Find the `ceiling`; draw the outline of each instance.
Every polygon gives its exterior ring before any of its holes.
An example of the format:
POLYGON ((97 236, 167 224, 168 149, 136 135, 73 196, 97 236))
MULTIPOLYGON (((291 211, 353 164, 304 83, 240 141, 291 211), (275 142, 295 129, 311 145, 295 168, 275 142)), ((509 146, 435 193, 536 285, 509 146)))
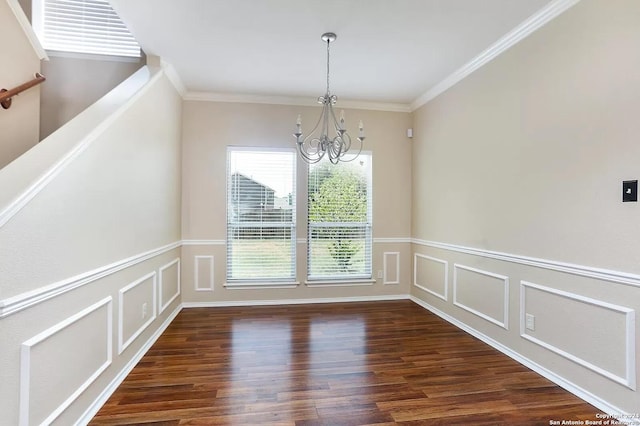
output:
POLYGON ((317 98, 324 93, 326 82, 326 45, 320 38, 322 33, 330 31, 337 33, 337 40, 331 44, 331 92, 343 100, 409 105, 488 48, 528 18, 550 4, 550 0, 136 0, 110 0, 147 54, 155 55, 172 65, 189 92, 205 92, 220 95, 237 95, 317 98))

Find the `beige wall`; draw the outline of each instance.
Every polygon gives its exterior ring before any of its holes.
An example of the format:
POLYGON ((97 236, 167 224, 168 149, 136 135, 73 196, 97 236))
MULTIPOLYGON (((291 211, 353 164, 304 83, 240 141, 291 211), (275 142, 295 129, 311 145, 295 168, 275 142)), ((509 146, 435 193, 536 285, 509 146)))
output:
MULTIPOLYGON (((321 111, 314 107, 187 101, 183 107, 183 240, 215 240, 208 243, 183 247, 184 294, 182 299, 189 302, 209 302, 237 300, 284 299, 301 299, 323 297, 407 294, 409 258, 411 173, 409 169, 411 144, 405 132, 410 125, 409 113, 356 110, 345 110, 351 133, 357 132, 357 121, 363 119, 367 131, 366 148, 373 153, 373 230, 374 244, 373 265, 374 275, 383 268, 384 252, 400 252, 400 285, 384 285, 381 278, 372 286, 311 289, 302 284, 296 290, 228 290, 224 288, 226 269, 224 241, 226 237, 226 146, 284 147, 294 148, 293 132, 297 115, 302 114, 303 123, 314 123, 321 111), (214 291, 195 291, 195 256, 214 256, 214 291)), ((297 172, 297 209, 298 237, 304 239, 306 234, 306 166, 299 160, 297 172)), ((298 280, 303 283, 306 277, 306 245, 298 243, 298 280)), ((202 265, 209 265, 210 260, 203 261, 202 265)))
MULTIPOLYGON (((18 212, 0 227, 0 268, 3 278, 0 287, 0 369, 3 373, 0 391, 0 410, 5 424, 19 424, 19 420, 37 424, 55 417, 53 424, 68 425, 92 415, 85 410, 100 407, 98 401, 146 349, 155 336, 177 312, 180 302, 181 153, 180 148, 182 99, 161 71, 156 70, 148 74, 142 70, 135 78, 149 76, 145 86, 123 98, 125 103, 99 126, 89 129, 96 137, 18 212)), ((44 154, 49 143, 68 143, 61 133, 77 136, 76 132, 81 126, 74 120, 58 132, 61 136, 43 141, 36 152, 44 154)), ((91 109, 77 118, 90 121, 94 116, 91 109)), ((48 161, 53 164, 59 159, 51 157, 48 161)))
POLYGON ((134 61, 89 59, 80 57, 67 57, 50 55, 49 61, 44 62, 42 66, 42 73, 48 78, 47 85, 42 87, 41 106, 40 140, 45 138, 96 101, 131 75, 144 64, 144 58, 134 61))
MULTIPOLYGON (((8 110, 0 108, 0 128, 3 132, 0 136, 0 169, 39 142, 40 92, 40 85, 24 92, 18 97, 14 97, 12 105, 8 110)), ((1 0, 0 5, 0 61, 3 65, 0 69, 0 87, 9 90, 34 78, 34 74, 40 71, 40 61, 14 14, 6 0, 1 0)))
POLYGON ((639 277, 640 205, 621 202, 622 180, 639 179, 640 79, 635 71, 640 68, 640 2, 633 0, 584 0, 414 113, 412 221, 417 284, 411 292, 433 307, 538 364, 572 384, 622 411, 638 412, 640 400, 632 385, 637 379, 635 354, 639 348, 633 328, 635 311, 640 310, 639 277), (519 330, 525 313, 533 314, 538 325, 535 330, 519 330))
MULTIPOLYGON (((42 93, 40 109, 40 124, 39 140, 43 140, 52 133, 107 93, 145 64, 145 58, 135 59, 102 59, 98 56, 65 54, 50 52, 49 60, 42 63, 42 73, 47 77, 48 82, 42 89, 42 93)), ((32 0, 18 0, 27 17, 31 20, 32 12, 32 0)))

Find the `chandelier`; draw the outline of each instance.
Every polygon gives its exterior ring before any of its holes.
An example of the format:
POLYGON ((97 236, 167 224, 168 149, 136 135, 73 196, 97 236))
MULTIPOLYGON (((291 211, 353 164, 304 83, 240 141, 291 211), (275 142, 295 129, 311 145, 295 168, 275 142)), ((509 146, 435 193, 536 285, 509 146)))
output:
POLYGON ((337 101, 337 96, 331 95, 329 82, 330 60, 330 43, 337 39, 336 33, 324 33, 321 38, 327 45, 327 65, 326 94, 318 98, 318 103, 323 105, 321 114, 313 130, 305 138, 303 134, 301 115, 297 118, 295 135, 297 144, 297 149, 302 159, 311 164, 320 162, 326 155, 331 163, 345 162, 354 160, 361 153, 365 135, 362 121, 359 122, 359 132, 357 140, 360 145, 356 154, 349 153, 352 144, 352 140, 345 127, 344 111, 341 111, 339 120, 335 117, 334 106, 337 101))

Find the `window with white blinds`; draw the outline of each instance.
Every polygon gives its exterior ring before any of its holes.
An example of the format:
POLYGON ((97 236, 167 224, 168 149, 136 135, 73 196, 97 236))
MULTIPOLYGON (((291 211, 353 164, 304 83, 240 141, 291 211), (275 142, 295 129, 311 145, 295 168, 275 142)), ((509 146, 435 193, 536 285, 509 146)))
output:
POLYGON ((249 281, 260 282, 295 281, 295 266, 296 234, 295 226, 296 210, 295 195, 296 155, 294 151, 257 149, 229 148, 227 155, 228 162, 227 171, 227 282, 249 281))
POLYGON ((44 48, 48 50, 103 55, 131 57, 141 57, 140 46, 113 9, 108 0, 33 0, 33 26, 44 48))
POLYGON ((327 159, 309 167, 308 182, 308 280, 332 280, 371 279, 372 203, 371 155, 363 153, 355 160, 347 163, 331 164, 327 159))

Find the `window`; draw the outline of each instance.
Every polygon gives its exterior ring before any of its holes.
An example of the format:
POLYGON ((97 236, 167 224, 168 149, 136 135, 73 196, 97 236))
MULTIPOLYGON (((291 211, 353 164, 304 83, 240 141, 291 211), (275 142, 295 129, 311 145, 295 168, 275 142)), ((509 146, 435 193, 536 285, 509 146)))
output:
POLYGON ((227 281, 231 283, 235 281, 261 281, 265 282, 284 281, 291 282, 295 280, 295 245, 296 241, 295 224, 296 213, 295 204, 295 152, 288 150, 263 150, 236 148, 228 148, 227 185, 227 281))
POLYGON ((371 279, 371 234, 372 224, 371 155, 363 153, 355 161, 346 163, 331 164, 327 159, 309 167, 308 184, 308 280, 371 279))
POLYGON ((140 57, 140 47, 132 35, 112 8, 108 0, 33 0, 33 26, 44 48, 48 50, 67 52, 130 57, 140 57))

